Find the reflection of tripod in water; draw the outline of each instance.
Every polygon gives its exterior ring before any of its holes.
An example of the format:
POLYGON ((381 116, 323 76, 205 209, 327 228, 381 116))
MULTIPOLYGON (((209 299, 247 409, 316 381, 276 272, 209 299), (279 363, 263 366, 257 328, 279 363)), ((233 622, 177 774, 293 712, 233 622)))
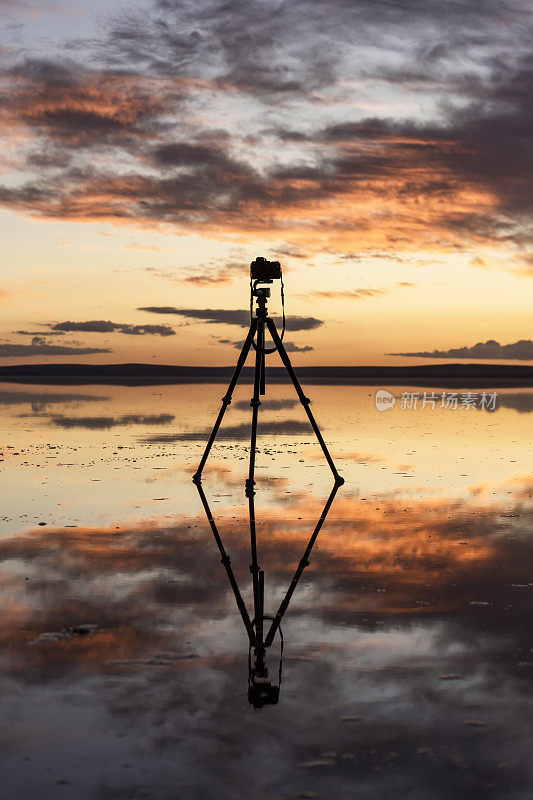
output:
MULTIPOLYGON (((278 703, 282 672, 283 638, 281 623, 303 571, 309 564, 309 557, 341 483, 335 483, 332 489, 285 595, 274 617, 264 616, 264 572, 258 566, 255 544, 255 533, 251 536, 252 548, 252 563, 250 567, 254 581, 254 619, 250 618, 233 572, 230 559, 225 549, 200 481, 195 481, 208 520, 221 555, 221 562, 224 566, 242 619, 248 635, 249 644, 248 700, 255 708, 278 703), (280 635, 281 644, 278 679, 277 685, 268 680, 268 670, 265 660, 267 648, 271 646, 278 631, 280 635), (269 619, 271 623, 265 637, 264 632, 264 623, 269 619)), ((252 533, 252 519, 255 526, 254 505, 254 493, 249 494, 250 528, 252 533)))

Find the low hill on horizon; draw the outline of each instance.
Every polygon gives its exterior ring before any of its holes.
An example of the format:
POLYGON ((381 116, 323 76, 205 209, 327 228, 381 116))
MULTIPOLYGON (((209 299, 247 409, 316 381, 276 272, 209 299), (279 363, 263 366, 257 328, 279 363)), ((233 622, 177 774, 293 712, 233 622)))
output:
MULTIPOLYGON (((522 365, 464 364, 427 364, 415 366, 301 366, 294 369, 303 384, 392 384, 469 387, 478 386, 533 386, 533 366, 522 365)), ((182 366, 128 363, 124 364, 25 364, 0 367, 0 382, 52 384, 92 384, 149 385, 184 383, 228 382, 235 366, 182 366)), ((283 366, 266 367, 267 380, 274 383, 287 382, 289 378, 283 366)), ((241 381, 249 382, 253 381, 254 367, 249 366, 242 368, 241 381)))

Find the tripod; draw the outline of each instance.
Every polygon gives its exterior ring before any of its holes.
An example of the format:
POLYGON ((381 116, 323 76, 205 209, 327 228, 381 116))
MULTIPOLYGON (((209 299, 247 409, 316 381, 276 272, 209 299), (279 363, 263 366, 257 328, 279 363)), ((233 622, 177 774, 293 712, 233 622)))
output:
POLYGON ((256 298, 257 305, 255 315, 251 320, 249 330, 245 340, 226 394, 222 399, 222 405, 197 470, 193 477, 195 483, 200 482, 204 467, 226 411, 231 402, 234 390, 251 347, 253 346, 256 352, 253 396, 250 402, 252 409, 252 419, 248 477, 245 483, 247 497, 254 493, 255 477, 255 466, 258 414, 261 403, 259 398, 266 393, 265 380, 265 354, 277 350, 292 382, 333 475, 335 484, 342 485, 345 481, 338 473, 309 405, 311 401, 304 393, 292 366, 291 362, 273 320, 268 314, 267 301, 270 296, 270 288, 263 286, 259 287, 257 283, 271 283, 271 280, 255 280, 252 287, 252 297, 256 298), (275 347, 271 350, 265 349, 265 327, 269 331, 275 347), (253 341, 257 333, 257 341, 253 341))

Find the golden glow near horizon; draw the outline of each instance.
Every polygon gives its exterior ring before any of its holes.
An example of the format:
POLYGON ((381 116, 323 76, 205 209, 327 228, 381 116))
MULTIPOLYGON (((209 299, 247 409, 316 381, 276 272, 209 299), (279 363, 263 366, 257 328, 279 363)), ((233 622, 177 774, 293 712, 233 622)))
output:
MULTIPOLYGON (((296 365, 351 364, 408 365, 428 362, 428 356, 410 357, 390 354, 446 351, 496 339, 502 346, 526 340, 519 359, 500 358, 496 346, 480 359, 485 363, 532 363, 531 310, 533 295, 528 176, 532 145, 526 134, 530 12, 513 0, 506 0, 496 16, 488 6, 473 13, 444 8, 447 33, 428 7, 417 21, 416 36, 410 7, 384 16, 371 4, 339 3, 332 14, 321 8, 310 18, 301 2, 268 14, 268 4, 251 3, 245 12, 229 11, 183 3, 174 10, 149 2, 141 17, 131 10, 137 46, 131 49, 130 29, 111 13, 90 37, 85 15, 78 22, 61 7, 3 12, 7 23, 18 26, 19 45, 6 49, 0 78, 5 98, 1 113, 4 143, 0 179, 3 262, 0 280, 0 364, 55 362, 111 363, 132 362, 215 365, 234 363, 245 328, 217 320, 217 311, 248 308, 248 265, 258 255, 280 259, 284 265, 288 316, 304 318, 287 335, 296 365), (140 311, 140 307, 213 310, 213 317, 140 311), (113 322, 113 331, 75 330, 78 323, 113 322), (132 334, 130 326, 171 326, 173 336, 142 327, 132 334), (473 46, 466 35, 475 28, 486 44, 473 46), (176 41, 164 37, 165 23, 176 31, 176 41), (53 331, 54 324, 74 323, 71 330, 53 331), (365 70, 358 62, 365 42, 365 70), (240 37, 244 31, 254 55, 240 37)), ((271 310, 280 310, 275 291, 271 310)))

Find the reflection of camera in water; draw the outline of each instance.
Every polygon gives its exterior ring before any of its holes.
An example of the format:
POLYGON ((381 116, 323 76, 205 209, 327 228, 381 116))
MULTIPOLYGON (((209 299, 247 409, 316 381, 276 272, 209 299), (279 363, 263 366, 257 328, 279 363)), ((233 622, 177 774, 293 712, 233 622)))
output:
MULTIPOLYGON (((261 625, 258 639, 255 631, 254 662, 252 667, 252 643, 251 641, 248 657, 248 701, 255 708, 261 708, 266 705, 276 705, 279 701, 281 680, 282 676, 283 636, 280 625, 278 625, 280 640, 280 648, 278 678, 277 684, 269 680, 269 671, 265 661, 266 649, 272 642, 275 632, 267 645, 267 640, 263 640, 263 630, 261 625)), ((274 622, 274 618, 263 616, 263 621, 270 619, 274 622)))
POLYGON ((279 686, 273 684, 265 678, 252 677, 251 681, 248 688, 248 702, 256 708, 260 708, 266 705, 274 705, 278 703, 279 699, 280 690, 279 686))
POLYGON ((250 264, 250 271, 251 279, 263 282, 270 282, 276 279, 281 279, 282 275, 281 269, 281 265, 279 261, 269 261, 262 257, 258 257, 250 264))

